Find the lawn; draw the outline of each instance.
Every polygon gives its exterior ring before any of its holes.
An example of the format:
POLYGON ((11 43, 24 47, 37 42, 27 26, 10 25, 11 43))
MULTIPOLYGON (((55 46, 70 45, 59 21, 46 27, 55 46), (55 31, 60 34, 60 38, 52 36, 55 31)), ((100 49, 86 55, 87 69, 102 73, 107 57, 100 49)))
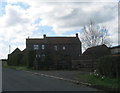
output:
POLYGON ((30 70, 25 66, 8 66, 5 68, 9 68, 17 70, 24 70, 25 71, 26 70, 30 70))
POLYGON ((118 79, 115 78, 113 79, 105 77, 103 78, 100 76, 96 76, 93 74, 89 75, 91 74, 82 74, 84 75, 79 75, 75 76, 75 78, 86 83, 90 83, 91 85, 92 86, 97 88, 102 89, 106 91, 116 91, 120 90, 119 86, 120 86, 118 82, 120 81, 120 78, 118 79))
POLYGON ((25 66, 8 66, 8 65, 4 63, 3 66, 5 68, 9 68, 17 70, 25 70, 23 71, 28 70, 32 70, 30 69, 25 66))

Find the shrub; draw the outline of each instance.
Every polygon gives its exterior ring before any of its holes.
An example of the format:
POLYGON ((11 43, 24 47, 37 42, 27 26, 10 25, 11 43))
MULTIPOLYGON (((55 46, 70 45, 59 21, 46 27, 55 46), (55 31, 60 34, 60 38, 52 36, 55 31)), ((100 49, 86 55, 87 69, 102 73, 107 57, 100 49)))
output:
POLYGON ((20 61, 22 61, 19 59, 22 59, 22 55, 17 55, 19 54, 16 55, 12 54, 8 56, 8 65, 9 65, 13 66, 11 65, 15 66, 20 65, 20 61))
POLYGON ((29 51, 28 56, 28 67, 33 67, 33 63, 35 59, 36 53, 36 51, 29 51))
POLYGON ((23 55, 21 61, 21 66, 27 66, 28 64, 28 60, 27 55, 23 55))
POLYGON ((105 56, 99 59, 98 65, 97 68, 98 68, 98 72, 102 75, 112 78, 115 78, 120 76, 120 56, 116 56, 108 55, 110 56, 105 56))

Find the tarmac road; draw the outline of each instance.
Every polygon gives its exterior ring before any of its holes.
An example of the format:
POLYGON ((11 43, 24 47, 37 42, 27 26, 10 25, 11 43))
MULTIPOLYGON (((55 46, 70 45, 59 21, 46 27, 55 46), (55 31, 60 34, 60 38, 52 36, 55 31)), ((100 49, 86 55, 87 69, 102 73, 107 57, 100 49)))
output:
POLYGON ((99 91, 96 89, 81 85, 77 85, 72 83, 57 79, 50 77, 40 76, 26 72, 22 71, 15 70, 11 69, 3 68, 2 73, 2 91, 99 91))

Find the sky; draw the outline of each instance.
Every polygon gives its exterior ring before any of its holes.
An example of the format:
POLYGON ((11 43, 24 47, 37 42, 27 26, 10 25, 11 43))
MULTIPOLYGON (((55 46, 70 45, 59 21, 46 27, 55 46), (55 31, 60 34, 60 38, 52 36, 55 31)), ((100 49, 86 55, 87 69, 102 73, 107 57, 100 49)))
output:
POLYGON ((80 38, 81 32, 82 34, 81 29, 91 21, 89 20, 94 20, 96 24, 103 26, 105 26, 108 30, 109 35, 112 42, 112 46, 114 46, 118 45, 118 2, 119 0, 69 0, 0 0, 0 59, 7 58, 7 55, 12 52, 12 51, 18 47, 21 50, 25 49, 26 45, 26 38, 30 37, 30 38, 34 37, 35 38, 42 38, 44 33, 48 36, 75 36, 76 33, 78 33, 80 38), (9 49, 9 45, 10 47, 10 52, 9 49))

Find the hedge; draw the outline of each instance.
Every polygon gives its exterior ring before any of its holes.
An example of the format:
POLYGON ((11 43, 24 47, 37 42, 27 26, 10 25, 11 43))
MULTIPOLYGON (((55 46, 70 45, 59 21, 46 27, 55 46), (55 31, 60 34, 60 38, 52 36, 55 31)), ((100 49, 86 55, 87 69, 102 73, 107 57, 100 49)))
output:
POLYGON ((33 67, 33 63, 35 59, 36 53, 36 51, 32 50, 34 51, 29 51, 28 56, 28 67, 31 67, 29 68, 33 67))
POLYGON ((23 55, 19 54, 15 55, 14 54, 12 55, 8 55, 8 65, 15 66, 23 65, 21 63, 21 58, 22 60, 23 55))
POLYGON ((112 55, 108 55, 110 56, 105 56, 99 59, 98 66, 97 65, 98 72, 102 75, 112 78, 115 78, 120 77, 120 56, 116 55, 118 56, 113 55, 115 56, 112 55))

